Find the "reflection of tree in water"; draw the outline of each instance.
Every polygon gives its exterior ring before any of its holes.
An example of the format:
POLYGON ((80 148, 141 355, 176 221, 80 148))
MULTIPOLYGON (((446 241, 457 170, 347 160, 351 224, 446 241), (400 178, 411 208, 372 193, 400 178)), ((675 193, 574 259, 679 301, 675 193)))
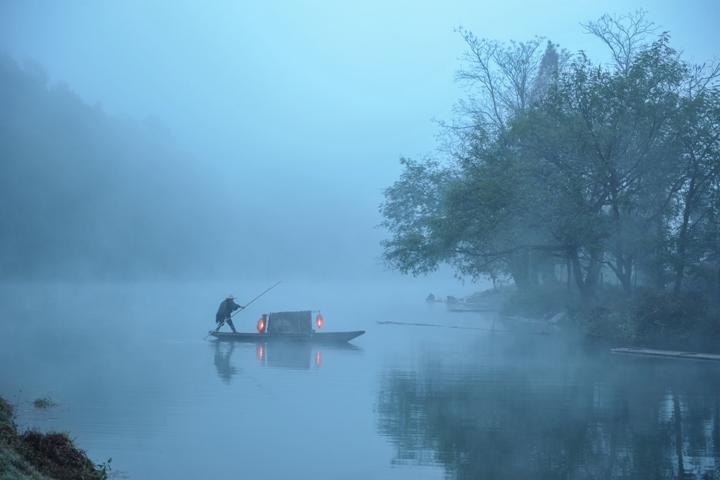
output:
POLYGON ((572 365, 545 365, 544 369, 527 365, 486 368, 464 365, 422 365, 415 371, 393 370, 384 375, 377 403, 378 429, 396 445, 396 463, 439 464, 445 468, 450 478, 465 479, 570 478, 575 479, 720 478, 720 437, 718 430, 720 387, 714 380, 720 372, 720 365, 689 363, 664 363, 633 359, 610 368, 572 365))
POLYGON ((242 370, 232 366, 230 363, 230 359, 234 350, 235 346, 234 342, 226 342, 216 341, 215 347, 214 362, 219 376, 225 383, 229 384, 233 376, 238 374, 242 370))

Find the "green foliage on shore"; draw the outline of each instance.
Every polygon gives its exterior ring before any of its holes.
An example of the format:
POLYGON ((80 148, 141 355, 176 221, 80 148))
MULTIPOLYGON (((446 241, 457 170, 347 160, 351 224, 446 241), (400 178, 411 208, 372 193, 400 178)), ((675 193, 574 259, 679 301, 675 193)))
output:
POLYGON ((78 448, 67 432, 41 432, 33 428, 20 434, 14 421, 14 408, 0 396, 0 480, 104 480, 108 478, 109 462, 97 466, 89 459, 84 451, 78 448))
POLYGON ((599 290, 597 300, 590 304, 580 300, 577 295, 569 294, 566 285, 555 283, 514 292, 508 296, 500 312, 503 316, 550 320, 556 313, 566 313, 567 322, 564 326, 580 332, 589 340, 609 341, 613 344, 676 349, 696 349, 715 352, 720 350, 720 310, 713 296, 697 291, 676 293, 650 288, 639 288, 629 297, 625 295, 620 287, 605 285, 599 290))
MULTIPOLYGON (((468 48, 455 78, 468 89, 468 97, 456 105, 451 123, 441 123, 441 158, 401 159, 403 170, 398 180, 384 191, 385 201, 379 206, 390 238, 382 241, 384 264, 401 272, 419 275, 434 271, 442 264, 451 266, 460 278, 511 280, 519 290, 531 290, 562 275, 587 307, 598 303, 604 283, 618 284, 629 303, 636 287, 654 286, 662 293, 668 284, 676 295, 698 288, 693 283, 706 278, 705 290, 717 292, 720 258, 720 61, 700 65, 683 60, 680 52, 671 46, 669 33, 658 33, 643 11, 623 17, 604 16, 583 28, 610 48, 611 63, 590 59, 583 51, 573 55, 544 39, 507 43, 476 37, 469 31, 458 29, 468 48)), ((640 320, 637 328, 630 326, 626 335, 633 338, 653 337, 654 323, 640 320)), ((674 323, 684 317, 671 313, 674 323)))
POLYGON ((578 306, 571 310, 571 316, 582 328, 589 338, 612 340, 620 343, 641 346, 670 347, 674 348, 689 347, 713 350, 713 346, 720 338, 719 310, 707 296, 698 292, 685 292, 678 294, 651 289, 639 289, 631 298, 618 295, 604 303, 592 306, 578 306))
POLYGON ((556 314, 566 310, 567 302, 567 294, 565 286, 559 283, 555 283, 521 291, 515 291, 508 295, 499 314, 506 316, 520 316, 532 318, 548 318, 556 314))

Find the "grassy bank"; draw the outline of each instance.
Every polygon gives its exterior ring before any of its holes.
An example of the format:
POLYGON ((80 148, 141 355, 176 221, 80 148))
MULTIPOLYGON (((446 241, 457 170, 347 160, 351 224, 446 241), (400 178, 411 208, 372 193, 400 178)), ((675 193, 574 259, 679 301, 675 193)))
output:
MULTIPOLYGON (((0 396, 0 480, 103 480, 107 478, 108 464, 98 465, 94 464, 83 451, 76 446, 67 432, 50 431, 44 433, 34 429, 19 432, 14 420, 14 408, 0 396)), ((35 408, 45 408, 40 398, 39 404, 35 404, 35 408)))

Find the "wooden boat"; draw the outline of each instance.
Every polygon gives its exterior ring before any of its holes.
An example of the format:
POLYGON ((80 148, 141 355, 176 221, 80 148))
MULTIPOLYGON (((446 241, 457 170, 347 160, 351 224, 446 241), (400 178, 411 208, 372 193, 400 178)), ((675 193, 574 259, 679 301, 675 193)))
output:
MULTIPOLYGON (((211 335, 222 340, 230 340, 246 342, 264 342, 273 341, 306 342, 327 344, 334 343, 345 343, 365 333, 365 331, 333 332, 318 332, 312 328, 312 311, 298 311, 294 312, 282 312, 263 314, 257 323, 258 333, 234 332, 225 332, 211 331, 211 335)), ((322 315, 318 313, 315 319, 316 328, 322 328, 324 321, 322 315)))
POLYGON ((230 340, 246 342, 263 342, 274 341, 325 343, 345 343, 365 333, 365 331, 331 332, 313 332, 307 333, 277 333, 273 334, 267 333, 250 333, 240 332, 236 333, 230 332, 214 332, 210 335, 222 340, 230 340))
POLYGON ((628 354, 646 356, 685 359, 689 359, 711 361, 720 361, 720 355, 695 352, 687 352, 664 350, 649 349, 633 347, 629 347, 627 348, 617 348, 611 349, 611 352, 615 354, 628 354))

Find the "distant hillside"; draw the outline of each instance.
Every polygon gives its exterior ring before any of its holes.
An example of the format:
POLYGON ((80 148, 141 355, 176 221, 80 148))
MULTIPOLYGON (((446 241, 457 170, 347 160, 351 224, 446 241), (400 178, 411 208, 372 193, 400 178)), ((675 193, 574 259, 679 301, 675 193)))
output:
POLYGON ((85 277, 132 278, 202 271, 220 257, 222 224, 221 195, 213 185, 212 175, 174 148, 172 138, 158 121, 146 121, 141 125, 105 114, 100 106, 88 106, 64 84, 51 85, 41 68, 31 65, 22 68, 10 57, 0 54, 0 278, 81 278, 85 277))

